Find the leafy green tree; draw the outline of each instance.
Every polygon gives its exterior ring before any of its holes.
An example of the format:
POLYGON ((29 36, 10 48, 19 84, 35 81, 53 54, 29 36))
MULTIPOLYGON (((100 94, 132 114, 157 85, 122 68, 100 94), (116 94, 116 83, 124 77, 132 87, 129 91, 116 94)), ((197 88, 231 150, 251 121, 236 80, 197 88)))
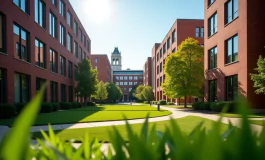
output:
POLYGON ((135 96, 136 89, 138 86, 139 85, 135 85, 133 86, 132 87, 132 88, 130 92, 130 100, 137 100, 137 98, 135 96))
POLYGON ((105 83, 106 88, 108 93, 108 101, 114 102, 118 100, 122 97, 122 92, 120 88, 121 87, 119 87, 116 85, 112 83, 107 83, 109 82, 105 83))
POLYGON ((89 60, 85 58, 78 64, 79 70, 76 74, 77 77, 76 78, 77 84, 76 89, 76 93, 78 93, 78 95, 84 98, 85 102, 86 105, 87 103, 87 98, 91 99, 91 95, 95 94, 97 90, 97 82, 98 84, 97 75, 97 70, 93 70, 91 64, 90 60, 89 60))
POLYGON ((101 102, 102 101, 107 99, 108 97, 108 93, 106 87, 102 81, 100 81, 97 85, 97 90, 95 94, 94 96, 93 94, 93 97, 101 102))
POLYGON ((262 58, 262 56, 260 56, 257 63, 258 68, 256 68, 254 69, 258 72, 255 74, 250 74, 251 78, 251 79, 254 83, 254 87, 257 88, 255 91, 256 94, 265 93, 265 58, 262 58))
POLYGON ((135 97, 139 100, 145 100, 144 96, 143 96, 142 92, 144 88, 144 86, 142 85, 138 85, 135 91, 134 96, 135 97))
POLYGON ((149 102, 153 100, 154 98, 153 90, 151 86, 145 86, 141 93, 142 93, 142 97, 143 96, 145 100, 149 102))
POLYGON ((188 96, 201 96, 201 86, 203 86, 204 80, 203 52, 204 48, 198 45, 198 41, 192 38, 188 38, 183 41, 179 47, 177 52, 171 54, 167 57, 166 62, 164 68, 166 75, 165 81, 162 86, 165 95, 171 98, 180 98, 178 97, 184 98, 184 107, 187 107, 187 103, 186 101, 188 96))

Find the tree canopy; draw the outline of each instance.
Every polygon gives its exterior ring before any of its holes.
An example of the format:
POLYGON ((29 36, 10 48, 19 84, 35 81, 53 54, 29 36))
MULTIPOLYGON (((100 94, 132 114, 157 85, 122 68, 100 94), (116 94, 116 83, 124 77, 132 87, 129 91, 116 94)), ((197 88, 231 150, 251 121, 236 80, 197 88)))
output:
POLYGON ((106 87, 102 81, 100 81, 97 85, 97 90, 95 94, 93 96, 94 98, 100 101, 106 100, 108 97, 108 93, 106 87))
POLYGON ((119 86, 116 85, 112 83, 107 83, 109 82, 105 83, 105 86, 107 90, 108 94, 108 101, 114 102, 121 99, 123 93, 122 92, 119 86))
POLYGON ((142 85, 138 85, 135 91, 134 96, 135 97, 139 100, 144 100, 144 98, 142 94, 142 92, 144 88, 144 86, 142 85))
POLYGON ((165 81, 162 86, 165 95, 171 98, 184 98, 185 102, 184 107, 186 107, 186 100, 187 96, 196 96, 198 97, 202 95, 201 88, 204 82, 204 73, 203 54, 204 48, 198 45, 198 41, 192 38, 188 38, 184 40, 178 48, 177 52, 169 55, 166 59, 164 68, 166 75, 165 81))
POLYGON ((258 72, 255 74, 250 74, 251 78, 251 79, 254 83, 254 87, 258 89, 254 90, 256 91, 254 92, 258 94, 263 93, 264 95, 265 91, 265 58, 262 58, 262 56, 260 56, 257 63, 257 68, 254 69, 258 72))
POLYGON ((142 91, 142 96, 145 98, 143 99, 149 102, 153 100, 154 98, 153 90, 151 86, 145 86, 143 90, 142 91))

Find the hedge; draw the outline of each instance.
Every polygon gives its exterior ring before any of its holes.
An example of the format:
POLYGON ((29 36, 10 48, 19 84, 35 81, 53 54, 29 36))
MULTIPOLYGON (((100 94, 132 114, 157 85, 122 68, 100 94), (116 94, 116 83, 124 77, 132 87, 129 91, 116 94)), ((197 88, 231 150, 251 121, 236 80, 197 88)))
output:
POLYGON ((210 107, 211 107, 211 110, 218 112, 223 112, 221 111, 228 112, 234 112, 236 110, 235 105, 236 107, 236 103, 234 102, 214 102, 216 103, 212 103, 210 107))
POLYGON ((11 118, 15 116, 16 112, 16 107, 14 105, 6 104, 0 104, 0 118, 11 118))
POLYGON ((19 113, 22 111, 26 104, 27 103, 15 103, 16 111, 19 113))
POLYGON ((157 104, 159 102, 155 101, 152 101, 152 104, 157 104))
POLYGON ((70 103, 65 102, 61 102, 60 104, 59 102, 60 108, 60 109, 67 110, 73 109, 72 108, 72 104, 70 103))
POLYGON ((145 104, 149 104, 149 102, 147 101, 142 102, 145 104))
POLYGON ((41 111, 39 112, 44 113, 49 113, 53 111, 54 109, 53 108, 53 104, 51 103, 42 103, 41 106, 41 111))
POLYGON ((200 103, 199 105, 199 109, 202 110, 211 110, 210 106, 211 104, 211 102, 206 102, 204 103, 200 103))
POLYGON ((161 105, 166 105, 167 104, 166 100, 160 100, 159 103, 161 105))
POLYGON ((200 110, 200 104, 204 102, 197 102, 192 104, 192 108, 195 110, 200 110))
POLYGON ((58 111, 60 109, 60 105, 57 103, 52 103, 53 107, 53 111, 58 111))
POLYGON ((167 105, 175 105, 175 103, 171 102, 167 102, 167 105))
POLYGON ((87 106, 96 106, 96 103, 94 102, 87 102, 87 106))

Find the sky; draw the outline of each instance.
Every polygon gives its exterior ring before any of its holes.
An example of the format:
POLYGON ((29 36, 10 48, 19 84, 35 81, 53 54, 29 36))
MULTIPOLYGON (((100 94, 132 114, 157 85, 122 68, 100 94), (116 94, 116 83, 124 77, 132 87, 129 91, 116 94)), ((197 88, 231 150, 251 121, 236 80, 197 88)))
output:
POLYGON ((204 19, 204 0, 69 0, 86 31, 91 40, 91 54, 107 54, 110 60, 111 54, 116 46, 118 47, 122 56, 122 69, 138 69, 142 70, 147 57, 152 57, 152 48, 155 43, 160 43, 166 35, 176 19, 180 18, 185 19, 204 19))

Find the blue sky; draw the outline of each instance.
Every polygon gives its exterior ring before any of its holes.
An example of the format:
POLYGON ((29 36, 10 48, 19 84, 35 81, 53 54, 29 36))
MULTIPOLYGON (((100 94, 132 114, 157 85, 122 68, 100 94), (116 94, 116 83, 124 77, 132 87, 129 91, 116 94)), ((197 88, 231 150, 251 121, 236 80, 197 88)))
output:
POLYGON ((160 43, 177 18, 194 19, 203 19, 204 15, 204 0, 69 0, 77 14, 90 38, 92 42, 91 46, 92 54, 107 54, 110 60, 111 53, 114 49, 114 47, 118 47, 122 54, 122 65, 123 69, 131 68, 132 69, 143 69, 144 62, 146 61, 147 57, 151 55, 152 48, 155 43, 160 43))

